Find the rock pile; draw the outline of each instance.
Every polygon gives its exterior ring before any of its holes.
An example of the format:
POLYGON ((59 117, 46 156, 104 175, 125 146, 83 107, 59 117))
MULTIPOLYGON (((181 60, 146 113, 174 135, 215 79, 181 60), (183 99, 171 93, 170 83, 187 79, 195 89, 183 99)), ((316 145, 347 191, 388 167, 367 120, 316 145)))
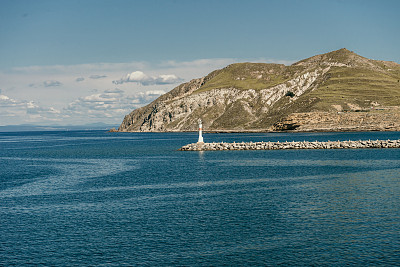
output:
POLYGON ((225 143, 224 142, 218 143, 194 143, 183 146, 178 150, 183 151, 205 151, 228 150, 270 150, 293 149, 350 149, 373 148, 400 148, 400 139, 398 140, 369 140, 361 141, 363 140, 355 141, 334 141, 320 142, 316 141, 312 142, 307 141, 297 142, 257 142, 225 143))

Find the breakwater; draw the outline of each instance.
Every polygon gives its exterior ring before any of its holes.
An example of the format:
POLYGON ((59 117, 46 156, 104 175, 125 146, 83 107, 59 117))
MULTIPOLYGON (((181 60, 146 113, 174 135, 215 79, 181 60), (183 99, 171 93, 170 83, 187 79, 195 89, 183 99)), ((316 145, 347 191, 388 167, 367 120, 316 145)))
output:
POLYGON ((305 141, 297 142, 299 141, 285 142, 256 142, 226 143, 222 142, 218 143, 215 142, 211 143, 194 143, 183 146, 178 150, 183 151, 207 151, 230 150, 271 150, 294 149, 351 149, 374 148, 400 148, 400 140, 366 140, 352 141, 328 141, 324 142, 314 141, 305 141))

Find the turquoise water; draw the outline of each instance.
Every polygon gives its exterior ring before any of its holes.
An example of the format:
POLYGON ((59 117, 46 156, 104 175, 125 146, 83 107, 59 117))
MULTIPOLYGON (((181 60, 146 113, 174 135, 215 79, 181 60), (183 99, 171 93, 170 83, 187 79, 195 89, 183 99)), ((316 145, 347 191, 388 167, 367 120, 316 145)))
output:
MULTIPOLYGON (((0 133, 0 266, 20 265, 93 266, 149 265, 154 266, 206 266, 325 265, 400 265, 400 149, 301 150, 263 151, 227 151, 181 152, 176 150, 182 146, 197 141, 196 133, 107 133, 99 131, 76 132, 44 132, 0 133)), ((400 132, 370 133, 250 134, 204 134, 205 142, 278 141, 313 141, 375 139, 400 139, 400 132)))

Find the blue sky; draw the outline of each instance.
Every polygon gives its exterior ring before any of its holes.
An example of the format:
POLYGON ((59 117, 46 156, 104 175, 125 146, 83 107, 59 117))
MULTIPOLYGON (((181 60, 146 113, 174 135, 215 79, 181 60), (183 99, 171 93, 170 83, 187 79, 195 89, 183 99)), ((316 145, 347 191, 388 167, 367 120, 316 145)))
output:
POLYGON ((79 124, 97 121, 119 124, 125 114, 135 108, 143 105, 182 82, 205 75, 213 70, 234 62, 246 61, 291 63, 304 58, 345 47, 363 56, 374 59, 390 60, 400 63, 400 1, 378 0, 374 1, 362 0, 301 0, 259 1, 255 0, 235 1, 144 0, 140 1, 115 0, 111 1, 97 0, 35 1, 1 0, 0 8, 0 125, 26 123, 51 124, 79 124))

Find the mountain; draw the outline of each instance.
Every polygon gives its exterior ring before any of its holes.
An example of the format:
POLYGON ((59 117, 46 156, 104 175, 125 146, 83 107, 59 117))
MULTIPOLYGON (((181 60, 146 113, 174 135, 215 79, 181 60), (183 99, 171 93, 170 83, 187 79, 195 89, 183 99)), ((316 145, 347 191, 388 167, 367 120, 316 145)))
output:
POLYGON ((204 129, 210 131, 278 131, 285 130, 308 131, 377 130, 400 130, 400 65, 394 62, 374 60, 360 56, 345 48, 305 59, 291 65, 258 63, 237 63, 212 72, 206 76, 180 85, 146 106, 133 111, 125 117, 118 130, 123 132, 128 131, 192 131, 197 129, 197 119, 202 118, 204 129))

